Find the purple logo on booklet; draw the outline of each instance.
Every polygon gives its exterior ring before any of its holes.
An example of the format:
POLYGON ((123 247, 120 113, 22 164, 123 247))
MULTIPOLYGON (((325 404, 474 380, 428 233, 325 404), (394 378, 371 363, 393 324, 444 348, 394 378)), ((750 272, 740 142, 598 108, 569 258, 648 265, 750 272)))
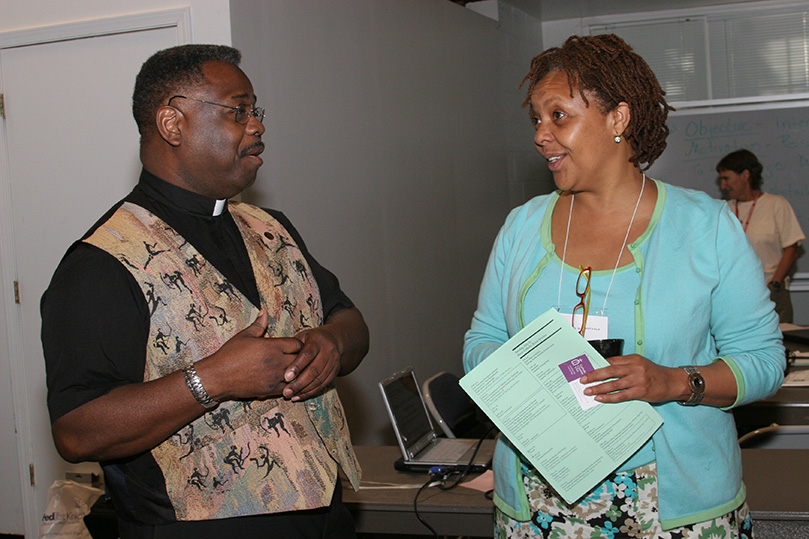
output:
POLYGON ((582 376, 594 370, 587 356, 583 354, 559 365, 559 367, 562 371, 567 381, 570 382, 577 380, 582 376))

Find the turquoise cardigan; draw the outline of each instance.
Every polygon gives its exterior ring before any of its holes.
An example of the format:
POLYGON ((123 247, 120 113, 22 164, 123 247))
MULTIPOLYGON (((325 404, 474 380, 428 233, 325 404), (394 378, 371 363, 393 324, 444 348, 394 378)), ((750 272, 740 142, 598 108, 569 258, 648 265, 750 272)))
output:
MULTIPOLYGON (((705 405, 685 407, 673 402, 653 405, 665 422, 652 438, 657 463, 660 519, 664 530, 704 521, 736 509, 745 499, 740 453, 731 408, 764 398, 775 393, 783 381, 785 355, 777 318, 762 275, 761 264, 738 222, 725 203, 698 192, 656 182, 658 196, 653 216, 646 231, 629 246, 640 281, 635 297, 635 340, 623 353, 637 353, 669 368, 687 364, 706 365, 721 359, 727 363, 736 378, 738 397, 727 410, 705 405)), ((533 295, 544 293, 524 285, 533 272, 541 272, 555 256, 550 231, 552 209, 559 197, 556 193, 535 198, 513 210, 496 238, 480 290, 478 305, 464 343, 464 367, 468 372, 522 328, 523 296, 530 304, 533 295)), ((495 450, 495 503, 507 516, 524 521, 531 518, 521 479, 520 457, 508 440, 501 436, 495 450)), ((557 300, 555 291, 539 297, 552 306, 557 300)))

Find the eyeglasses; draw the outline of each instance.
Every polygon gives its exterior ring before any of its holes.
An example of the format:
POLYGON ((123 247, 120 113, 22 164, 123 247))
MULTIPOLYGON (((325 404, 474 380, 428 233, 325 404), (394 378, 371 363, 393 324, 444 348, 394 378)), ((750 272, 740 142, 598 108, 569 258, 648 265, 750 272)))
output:
POLYGON ((234 110, 235 112, 234 119, 238 124, 245 125, 248 123, 250 115, 262 123, 265 115, 265 109, 262 107, 255 107, 254 105, 250 105, 248 111, 246 105, 232 106, 198 99, 181 95, 175 95, 168 100, 167 105, 170 105, 171 101, 176 98, 183 98, 196 101, 201 103, 213 105, 234 110))
POLYGON ((574 328, 576 327, 575 320, 576 312, 580 307, 582 310, 582 323, 579 332, 583 337, 585 334, 586 324, 589 311, 590 293, 591 266, 586 267, 580 266, 580 272, 576 284, 576 294, 580 299, 579 303, 574 307, 572 317, 572 324, 574 328), (582 277, 584 277, 584 290, 581 290, 582 282, 582 277))

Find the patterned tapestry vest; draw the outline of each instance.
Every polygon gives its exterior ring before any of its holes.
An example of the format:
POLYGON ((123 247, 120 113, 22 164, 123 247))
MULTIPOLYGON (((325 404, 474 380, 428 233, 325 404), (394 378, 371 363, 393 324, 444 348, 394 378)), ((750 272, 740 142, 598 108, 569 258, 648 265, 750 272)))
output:
MULTIPOLYGON (((153 449, 151 453, 161 469, 177 520, 203 520, 316 508, 329 505, 340 465, 353 487, 358 489, 360 470, 353 451, 344 412, 336 390, 332 387, 320 396, 296 403, 281 398, 223 402, 153 449)), ((253 322, 260 311, 170 226, 143 208, 126 202, 85 241, 113 254, 135 278, 143 293, 151 314, 144 381, 153 380, 179 370, 217 351, 230 338, 253 322)), ((268 337, 289 337, 306 328, 322 325, 322 312, 319 290, 306 260, 283 226, 267 213, 249 204, 229 203, 229 209, 245 241, 263 306, 269 315, 268 337)))

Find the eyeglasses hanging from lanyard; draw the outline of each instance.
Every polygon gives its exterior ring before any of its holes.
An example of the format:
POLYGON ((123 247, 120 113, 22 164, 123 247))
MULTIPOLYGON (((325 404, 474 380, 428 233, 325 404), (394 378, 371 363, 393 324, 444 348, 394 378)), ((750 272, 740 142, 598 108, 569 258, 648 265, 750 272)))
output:
POLYGON ((576 314, 580 307, 582 311, 581 316, 582 320, 579 332, 583 337, 585 335, 587 319, 589 311, 590 295, 590 291, 591 267, 580 266, 580 272, 576 284, 576 294, 580 299, 579 303, 573 309, 571 320, 573 327, 576 328, 576 314))

